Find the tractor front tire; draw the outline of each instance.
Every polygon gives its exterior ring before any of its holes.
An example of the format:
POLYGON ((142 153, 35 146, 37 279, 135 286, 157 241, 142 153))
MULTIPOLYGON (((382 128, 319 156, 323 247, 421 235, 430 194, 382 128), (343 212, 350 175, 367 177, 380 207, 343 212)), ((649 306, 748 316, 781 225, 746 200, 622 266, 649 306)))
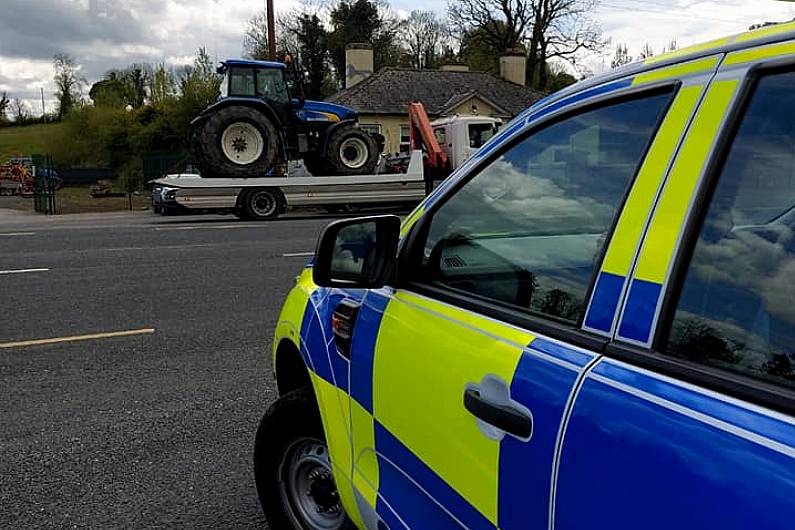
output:
POLYGON ((243 106, 229 106, 221 109, 211 115, 198 125, 191 138, 191 148, 193 156, 203 177, 257 178, 264 177, 276 162, 279 142, 276 129, 270 119, 254 108, 243 106))
POLYGON ((379 160, 380 151, 376 139, 368 133, 356 126, 351 125, 342 127, 332 132, 328 142, 327 152, 328 165, 333 173, 339 175, 362 175, 374 173, 379 160))

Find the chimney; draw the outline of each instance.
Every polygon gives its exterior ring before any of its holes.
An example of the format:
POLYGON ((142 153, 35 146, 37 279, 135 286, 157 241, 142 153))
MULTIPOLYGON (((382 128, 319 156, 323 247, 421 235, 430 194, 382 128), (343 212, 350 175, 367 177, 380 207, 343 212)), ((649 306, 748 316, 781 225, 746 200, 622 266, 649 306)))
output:
POLYGON ((512 50, 499 58, 500 76, 506 80, 523 86, 525 85, 526 67, 526 57, 523 52, 516 50, 512 50))
POLYGON ((373 73, 373 53, 372 46, 368 44, 358 43, 351 43, 346 46, 346 65, 345 88, 350 88, 373 73))
POLYGON ((454 64, 445 64, 440 67, 440 70, 444 71, 463 72, 469 72, 469 67, 464 64, 458 64, 452 63, 454 64))

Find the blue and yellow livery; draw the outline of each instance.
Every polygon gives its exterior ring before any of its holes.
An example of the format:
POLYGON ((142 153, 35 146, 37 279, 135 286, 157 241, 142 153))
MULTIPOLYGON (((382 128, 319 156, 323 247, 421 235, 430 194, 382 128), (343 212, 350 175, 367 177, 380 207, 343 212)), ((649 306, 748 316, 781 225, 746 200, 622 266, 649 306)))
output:
POLYGON ((418 530, 423 529, 786 529, 795 521, 795 141, 795 23, 770 27, 663 55, 598 76, 545 98, 515 118, 401 222, 389 215, 339 221, 325 230, 312 263, 301 272, 286 301, 275 332, 272 360, 281 396, 261 421, 255 453, 257 487, 271 526, 300 529, 418 530))

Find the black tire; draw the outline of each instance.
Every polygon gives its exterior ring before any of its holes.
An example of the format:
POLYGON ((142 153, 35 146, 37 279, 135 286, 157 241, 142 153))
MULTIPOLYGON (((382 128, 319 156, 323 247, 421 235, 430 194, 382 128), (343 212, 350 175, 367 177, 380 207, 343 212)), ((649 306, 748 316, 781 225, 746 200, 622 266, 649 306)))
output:
MULTIPOLYGON (((318 528, 302 517, 301 510, 291 499, 289 492, 291 476, 289 472, 291 453, 298 444, 305 440, 313 440, 324 449, 326 443, 322 425, 316 402, 311 389, 305 388, 287 393, 272 404, 263 416, 256 434, 254 452, 254 469, 257 492, 264 513, 270 527, 276 530, 312 530, 318 528)), ((336 506, 330 509, 339 514, 340 523, 339 530, 355 530, 355 527, 344 512, 336 512, 336 506)), ((322 493, 326 503, 330 502, 329 495, 338 500, 332 478, 333 493, 326 489, 322 493)), ((323 486, 328 487, 328 482, 325 477, 323 486)))
POLYGON ((332 132, 327 145, 327 154, 328 164, 333 173, 339 175, 354 175, 373 174, 377 165, 380 153, 377 142, 370 134, 356 126, 351 125, 342 127, 332 132), (353 154, 355 149, 365 149, 367 152, 357 152, 353 154))
POLYGON ((306 170, 314 176, 319 176, 328 175, 330 172, 324 162, 313 157, 308 157, 303 160, 306 170))
MULTIPOLYGON (((220 109, 195 127, 191 140, 191 147, 193 159, 199 168, 201 175, 206 178, 220 177, 241 178, 265 177, 276 161, 279 145, 277 131, 270 119, 256 109, 245 106, 231 106, 220 109), (262 152, 255 160, 245 164, 236 163, 225 154, 222 145, 222 140, 225 130, 235 124, 246 124, 254 127, 262 138, 262 152)), ((247 146, 248 142, 242 141, 243 147, 247 146)))
POLYGON ((269 188, 259 188, 245 191, 241 197, 240 208, 245 219, 254 220, 263 220, 276 218, 279 214, 283 206, 283 196, 277 189, 269 188))

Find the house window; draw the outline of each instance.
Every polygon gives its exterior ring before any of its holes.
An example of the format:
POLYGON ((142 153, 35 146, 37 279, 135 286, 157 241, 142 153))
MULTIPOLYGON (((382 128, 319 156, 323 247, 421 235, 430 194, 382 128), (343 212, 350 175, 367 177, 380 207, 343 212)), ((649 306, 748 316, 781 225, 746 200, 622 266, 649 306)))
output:
POLYGON ((359 127, 363 130, 369 133, 374 134, 381 134, 381 125, 379 124, 360 124, 359 127))
POLYGON ((408 125, 400 125, 400 144, 399 149, 400 153, 409 153, 411 149, 410 144, 410 129, 408 125))

